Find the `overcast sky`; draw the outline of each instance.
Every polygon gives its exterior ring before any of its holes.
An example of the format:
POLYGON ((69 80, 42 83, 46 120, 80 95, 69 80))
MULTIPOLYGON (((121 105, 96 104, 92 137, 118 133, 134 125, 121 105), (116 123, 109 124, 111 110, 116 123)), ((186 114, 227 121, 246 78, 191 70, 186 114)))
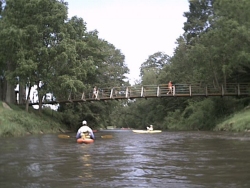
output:
POLYGON ((128 75, 130 83, 132 84, 139 79, 139 69, 142 63, 146 61, 150 55, 160 51, 172 56, 174 49, 176 46, 175 42, 178 37, 184 33, 183 24, 187 19, 183 17, 183 13, 189 10, 189 5, 188 0, 65 0, 68 4, 68 17, 70 18, 74 16, 81 17, 86 23, 87 29, 88 31, 97 30, 99 33, 99 37, 114 45, 118 49, 120 49, 122 54, 125 55, 125 62, 130 70, 130 74, 128 75))

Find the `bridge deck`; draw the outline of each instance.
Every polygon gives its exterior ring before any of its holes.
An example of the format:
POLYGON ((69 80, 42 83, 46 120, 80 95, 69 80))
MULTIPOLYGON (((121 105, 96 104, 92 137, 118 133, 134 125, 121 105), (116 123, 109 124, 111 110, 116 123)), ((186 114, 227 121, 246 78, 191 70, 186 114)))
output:
MULTIPOLYGON (((246 83, 242 84, 227 84, 226 86, 222 85, 217 88, 210 85, 202 86, 198 84, 191 84, 193 85, 185 84, 176 84, 173 88, 172 93, 168 94, 169 90, 167 84, 155 85, 132 86, 126 87, 116 87, 110 88, 98 89, 97 94, 97 98, 92 98, 92 91, 90 91, 79 93, 69 93, 67 97, 66 96, 57 98, 56 101, 44 101, 43 104, 49 104, 64 103, 77 102, 94 101, 98 101, 126 99, 147 98, 172 97, 189 97, 200 96, 204 97, 215 96, 250 96, 250 83, 246 83)), ((32 103, 31 105, 38 104, 36 103, 32 103)))

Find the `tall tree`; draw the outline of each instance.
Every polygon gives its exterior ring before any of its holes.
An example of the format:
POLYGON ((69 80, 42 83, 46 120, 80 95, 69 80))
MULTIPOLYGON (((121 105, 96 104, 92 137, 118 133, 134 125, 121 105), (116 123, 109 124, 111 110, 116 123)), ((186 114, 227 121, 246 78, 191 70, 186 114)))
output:
MULTIPOLYGON (((39 87, 38 91, 40 107, 41 109, 41 104, 44 94, 50 90, 54 85, 52 83, 53 78, 56 74, 58 64, 62 64, 69 59, 74 62, 74 53, 71 54, 72 50, 74 51, 74 45, 71 43, 67 43, 64 26, 67 19, 67 4, 62 1, 52 0, 22 0, 18 1, 8 0, 3 13, 3 19, 8 27, 5 27, 7 31, 12 28, 16 28, 16 33, 20 34, 16 37, 12 37, 15 42, 19 42, 19 45, 11 45, 17 47, 10 52, 13 54, 17 54, 13 69, 9 69, 9 80, 18 75, 20 79, 20 83, 26 85, 27 83, 29 89, 33 84, 37 84, 39 87)), ((28 100, 26 100, 26 106, 28 109, 28 100)), ((9 67, 12 64, 8 63, 9 67)))
POLYGON ((159 74, 165 65, 166 66, 170 64, 169 59, 171 58, 166 54, 162 52, 157 52, 152 55, 150 55, 148 59, 143 63, 141 64, 140 71, 140 75, 142 78, 142 83, 143 85, 148 84, 157 84, 157 82, 159 74))
POLYGON ((14 90, 16 82, 16 75, 12 73, 15 70, 16 64, 18 57, 17 53, 21 46, 21 37, 23 33, 22 30, 12 23, 13 22, 6 17, 8 17, 6 12, 8 11, 8 6, 6 5, 2 11, 1 13, 0 24, 0 62, 1 74, 2 80, 6 81, 6 89, 4 88, 5 92, 3 97, 7 103, 13 104, 15 101, 15 95, 14 90))
POLYGON ((125 57, 118 48, 117 50, 114 45, 109 43, 108 42, 103 40, 102 42, 104 43, 103 49, 106 54, 106 56, 102 65, 99 69, 99 73, 98 78, 99 76, 99 82, 104 86, 120 86, 125 83, 126 78, 127 80, 126 74, 130 73, 129 72, 129 70, 126 64, 125 63, 125 57))
POLYGON ((213 6, 214 0, 189 0, 189 12, 185 12, 183 16, 187 18, 187 20, 184 24, 184 30, 188 45, 189 44, 193 43, 195 39, 201 35, 204 32, 212 25, 213 17, 214 13, 213 12, 213 6))

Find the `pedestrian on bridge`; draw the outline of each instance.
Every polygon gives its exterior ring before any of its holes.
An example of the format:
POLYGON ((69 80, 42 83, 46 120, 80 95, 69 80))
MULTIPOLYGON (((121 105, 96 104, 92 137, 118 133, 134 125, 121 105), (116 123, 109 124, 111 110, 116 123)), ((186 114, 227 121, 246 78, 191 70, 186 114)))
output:
POLYGON ((168 86, 169 90, 167 94, 172 94, 173 87, 172 82, 173 81, 169 81, 168 86))
POLYGON ((92 98, 97 99, 97 89, 96 85, 93 89, 93 93, 92 98))

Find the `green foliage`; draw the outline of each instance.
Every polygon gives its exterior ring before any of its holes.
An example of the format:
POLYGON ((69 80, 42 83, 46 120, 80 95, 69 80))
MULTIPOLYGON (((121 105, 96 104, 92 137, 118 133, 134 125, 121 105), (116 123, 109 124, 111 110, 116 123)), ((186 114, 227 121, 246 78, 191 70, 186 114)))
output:
POLYGON ((80 123, 80 116, 79 118, 80 114, 79 113, 75 113, 72 109, 66 109, 63 114, 63 120, 62 118, 63 123, 67 125, 70 128, 74 130, 73 128, 77 129, 75 128, 78 124, 78 126, 82 125, 80 123))
POLYGON ((155 72, 157 75, 161 69, 166 65, 169 63, 169 57, 168 55, 163 53, 164 52, 158 52, 151 55, 149 56, 147 60, 143 63, 141 64, 140 71, 140 75, 142 78, 144 74, 148 72, 155 72))
POLYGON ((187 108, 183 111, 182 116, 184 118, 185 126, 192 130, 210 130, 215 126, 216 122, 216 117, 214 113, 215 112, 213 100, 209 99, 206 99, 198 102, 196 101, 190 101, 190 102, 187 108))
POLYGON ((214 108, 213 101, 209 99, 205 99, 207 100, 197 101, 189 100, 189 104, 185 109, 183 112, 179 110, 177 110, 174 112, 169 112, 165 120, 164 126, 168 129, 192 130, 210 130, 214 125, 215 127, 216 117, 214 114, 214 108))
POLYGON ((168 112, 166 118, 165 116, 163 124, 162 128, 164 129, 175 130, 185 130, 186 128, 184 125, 183 127, 181 115, 181 111, 180 109, 176 109, 178 110, 168 112))
POLYGON ((214 130, 219 131, 238 131, 236 132, 249 131, 250 129, 250 112, 249 107, 232 115, 224 121, 217 125, 214 129, 214 130))
POLYGON ((184 27, 187 43, 192 44, 194 44, 195 41, 197 37, 198 37, 211 26, 212 22, 211 16, 215 13, 214 12, 213 6, 214 0, 191 0, 193 1, 189 1, 189 12, 185 12, 184 15, 187 19, 188 20, 184 23, 184 27))

